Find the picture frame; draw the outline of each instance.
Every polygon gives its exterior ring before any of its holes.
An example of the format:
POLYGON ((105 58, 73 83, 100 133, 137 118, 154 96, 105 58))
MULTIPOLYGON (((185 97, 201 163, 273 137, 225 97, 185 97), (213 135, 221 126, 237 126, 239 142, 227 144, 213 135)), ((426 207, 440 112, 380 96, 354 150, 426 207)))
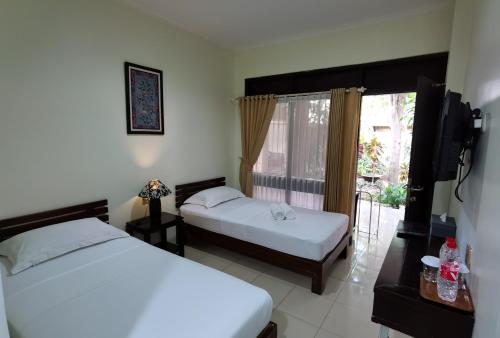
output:
POLYGON ((125 74, 126 106, 127 134, 139 134, 160 135, 164 135, 164 111, 163 88, 163 72, 160 70, 135 64, 126 61, 124 65, 125 74))

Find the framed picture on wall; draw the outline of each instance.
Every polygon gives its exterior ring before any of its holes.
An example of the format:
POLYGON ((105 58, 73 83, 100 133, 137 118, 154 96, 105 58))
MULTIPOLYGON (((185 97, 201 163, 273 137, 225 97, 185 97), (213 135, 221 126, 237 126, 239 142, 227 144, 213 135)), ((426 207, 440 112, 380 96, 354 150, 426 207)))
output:
POLYGON ((163 80, 162 71, 155 69, 138 65, 133 63, 125 62, 126 103, 127 111, 127 134, 157 134, 164 135, 163 88, 163 80))

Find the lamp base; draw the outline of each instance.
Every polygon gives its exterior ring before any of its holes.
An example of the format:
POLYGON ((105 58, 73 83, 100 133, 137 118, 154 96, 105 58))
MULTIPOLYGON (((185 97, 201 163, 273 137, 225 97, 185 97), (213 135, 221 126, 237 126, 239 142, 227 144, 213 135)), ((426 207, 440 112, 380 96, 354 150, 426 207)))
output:
POLYGON ((149 202, 149 207, 151 223, 154 224, 159 224, 161 221, 161 201, 158 197, 158 199, 150 199, 149 202))

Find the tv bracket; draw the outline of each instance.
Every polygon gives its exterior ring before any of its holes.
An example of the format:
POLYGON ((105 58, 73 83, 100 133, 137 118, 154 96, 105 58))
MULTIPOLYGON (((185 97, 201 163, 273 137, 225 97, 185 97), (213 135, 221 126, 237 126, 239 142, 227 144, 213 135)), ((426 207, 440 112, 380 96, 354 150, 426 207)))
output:
POLYGON ((475 111, 473 111, 473 119, 474 117, 473 128, 475 129, 479 129, 483 132, 486 131, 486 120, 484 116, 482 115, 480 110, 479 109, 475 109, 479 111, 477 115, 475 115, 475 111))

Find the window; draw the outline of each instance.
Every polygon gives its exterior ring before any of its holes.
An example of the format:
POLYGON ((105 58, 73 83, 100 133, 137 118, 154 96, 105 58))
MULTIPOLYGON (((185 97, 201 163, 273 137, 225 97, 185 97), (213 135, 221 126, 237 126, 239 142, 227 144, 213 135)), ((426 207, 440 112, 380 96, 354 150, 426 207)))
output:
POLYGON ((280 98, 276 107, 265 142, 258 159, 254 167, 253 180, 254 185, 253 196, 259 199, 278 202, 284 201, 291 205, 312 209, 323 210, 323 200, 327 143, 328 131, 328 119, 330 104, 330 93, 295 96, 286 96, 280 98))

